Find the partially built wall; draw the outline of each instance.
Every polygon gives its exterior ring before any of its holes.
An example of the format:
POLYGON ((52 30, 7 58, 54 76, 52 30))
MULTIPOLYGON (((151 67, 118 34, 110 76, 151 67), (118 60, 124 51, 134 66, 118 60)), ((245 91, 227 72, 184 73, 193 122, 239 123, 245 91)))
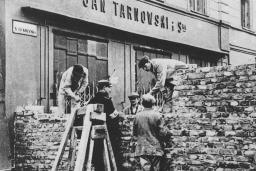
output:
MULTIPOLYGON (((173 101, 173 112, 163 115, 166 127, 171 130, 173 136, 163 142, 165 151, 165 157, 163 161, 165 170, 176 170, 203 171, 207 170, 230 171, 243 171, 256 170, 255 154, 256 152, 256 85, 256 70, 255 65, 234 66, 203 68, 183 71, 180 75, 181 80, 179 85, 175 87, 176 92, 173 101)), ((20 169, 24 168, 34 170, 49 170, 55 158, 61 137, 63 133, 65 125, 65 119, 58 118, 53 114, 38 114, 34 112, 30 115, 22 113, 16 115, 15 126, 16 133, 15 150, 15 154, 16 168, 20 169)), ((134 151, 136 143, 132 140, 132 131, 134 116, 127 116, 127 119, 120 125, 122 129, 122 143, 121 152, 123 155, 123 166, 128 170, 139 170, 138 162, 134 155, 134 151)))

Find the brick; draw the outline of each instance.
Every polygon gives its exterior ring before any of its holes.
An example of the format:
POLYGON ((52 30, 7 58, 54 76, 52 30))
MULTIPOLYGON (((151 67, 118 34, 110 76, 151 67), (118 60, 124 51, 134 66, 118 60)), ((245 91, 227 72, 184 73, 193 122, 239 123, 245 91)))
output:
POLYGON ((220 84, 216 84, 216 89, 222 89, 226 88, 226 85, 222 83, 218 83, 220 84))
POLYGON ((248 81, 249 80, 248 76, 239 76, 239 81, 248 81))
POLYGON ((224 76, 230 76, 234 75, 234 73, 229 71, 225 71, 224 74, 224 76))
POLYGON ((256 75, 252 75, 250 76, 249 77, 250 82, 251 81, 255 81, 256 79, 256 75))
POLYGON ((205 77, 204 73, 189 73, 188 75, 188 79, 201 79, 205 77))
POLYGON ((196 85, 197 89, 202 90, 206 90, 207 89, 207 85, 197 85, 197 87, 196 85))
POLYGON ((211 72, 206 74, 205 73, 205 78, 212 78, 216 77, 217 74, 215 72, 211 72))
POLYGON ((207 112, 216 112, 218 109, 218 107, 206 107, 207 112))

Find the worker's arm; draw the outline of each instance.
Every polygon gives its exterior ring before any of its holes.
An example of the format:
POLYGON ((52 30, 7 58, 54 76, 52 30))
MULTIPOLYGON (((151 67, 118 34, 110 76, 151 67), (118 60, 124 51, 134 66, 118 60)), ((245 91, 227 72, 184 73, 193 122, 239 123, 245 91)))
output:
POLYGON ((156 93, 164 87, 166 78, 167 70, 167 66, 165 66, 159 65, 157 68, 156 83, 155 85, 150 92, 150 94, 154 94, 156 93))
POLYGON ((61 88, 65 94, 65 95, 69 96, 77 101, 80 99, 79 96, 74 93, 71 89, 71 81, 72 69, 71 71, 65 72, 62 77, 60 86, 60 90, 61 88))
POLYGON ((82 80, 80 88, 77 93, 80 94, 78 93, 83 93, 88 85, 88 69, 84 67, 83 68, 85 75, 85 76, 82 80))

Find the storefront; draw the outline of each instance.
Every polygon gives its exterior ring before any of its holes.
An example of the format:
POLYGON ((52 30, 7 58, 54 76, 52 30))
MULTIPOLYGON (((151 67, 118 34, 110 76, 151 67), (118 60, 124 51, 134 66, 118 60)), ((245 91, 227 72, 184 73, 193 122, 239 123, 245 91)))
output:
POLYGON ((13 0, 5 2, 6 12, 5 16, 6 62, 6 77, 5 102, 8 116, 14 111, 16 106, 25 104, 38 104, 45 105, 47 109, 57 105, 56 96, 61 74, 70 66, 77 63, 84 64, 89 70, 89 86, 88 93, 92 94, 96 91, 95 87, 97 80, 111 77, 115 82, 112 92, 113 100, 118 109, 122 109, 122 105, 128 105, 127 95, 132 91, 140 89, 142 85, 149 85, 149 79, 143 79, 144 72, 138 69, 136 63, 145 53, 152 58, 170 58, 203 66, 223 65, 228 63, 229 40, 225 33, 229 32, 226 25, 212 19, 204 19, 167 7, 160 6, 146 1, 96 0, 83 0, 75 1, 51 0, 46 2, 41 0, 33 1, 23 1, 13 0))

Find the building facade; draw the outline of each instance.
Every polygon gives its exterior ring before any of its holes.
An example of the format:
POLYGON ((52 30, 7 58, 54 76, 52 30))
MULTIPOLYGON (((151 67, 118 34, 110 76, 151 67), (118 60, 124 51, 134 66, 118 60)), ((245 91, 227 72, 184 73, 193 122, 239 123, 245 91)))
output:
POLYGON ((45 106, 46 110, 57 105, 56 96, 61 74, 70 66, 77 63, 82 64, 89 69, 89 94, 94 93, 97 80, 110 78, 114 80, 112 95, 116 108, 120 110, 122 106, 128 104, 128 94, 134 90, 145 91, 151 86, 152 76, 138 69, 136 63, 145 54, 153 58, 171 58, 204 67, 211 66, 233 64, 240 64, 253 62, 256 55, 255 17, 256 5, 252 0, 131 0, 50 0, 46 1, 40 0, 0 0, 0 95, 1 121, 11 120, 16 107, 20 105, 37 104, 45 106))

